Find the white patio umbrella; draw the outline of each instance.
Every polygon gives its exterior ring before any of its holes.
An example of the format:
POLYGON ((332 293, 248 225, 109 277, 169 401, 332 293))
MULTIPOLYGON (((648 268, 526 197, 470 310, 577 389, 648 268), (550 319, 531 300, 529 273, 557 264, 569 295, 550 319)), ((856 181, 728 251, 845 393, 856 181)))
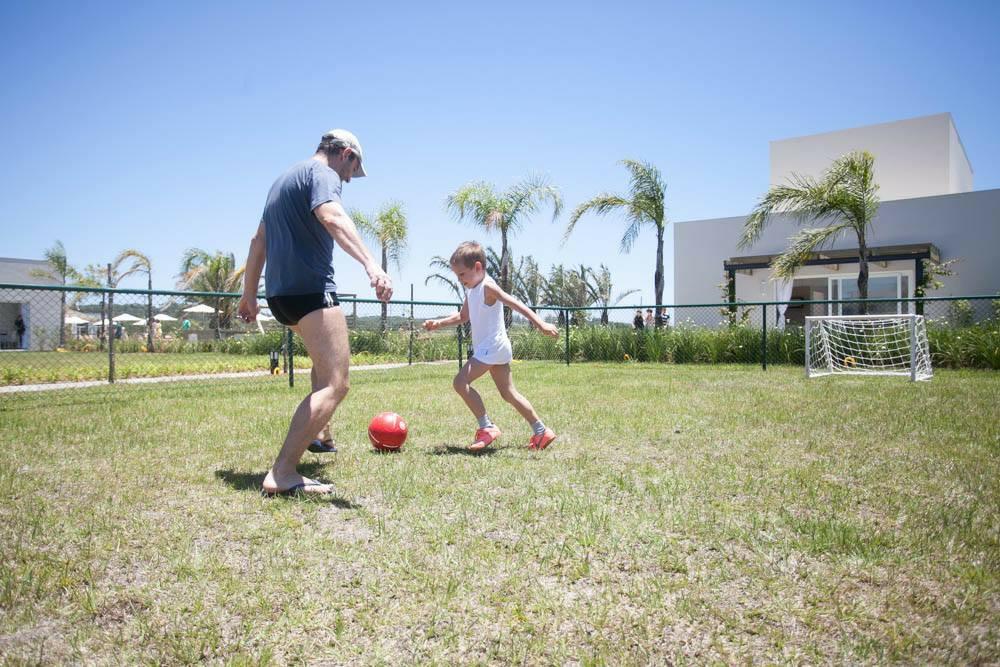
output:
POLYGON ((112 321, 117 322, 128 322, 143 321, 142 319, 127 313, 124 313, 113 318, 112 317, 112 321))
POLYGON ((154 314, 153 319, 161 322, 166 321, 175 321, 178 319, 164 313, 159 313, 155 315, 154 314))
POLYGON ((199 304, 183 309, 182 313, 183 312, 194 313, 214 313, 217 311, 215 309, 207 305, 203 304, 199 304))
POLYGON ((90 324, 90 321, 76 316, 70 316, 65 318, 64 323, 71 325, 90 324))

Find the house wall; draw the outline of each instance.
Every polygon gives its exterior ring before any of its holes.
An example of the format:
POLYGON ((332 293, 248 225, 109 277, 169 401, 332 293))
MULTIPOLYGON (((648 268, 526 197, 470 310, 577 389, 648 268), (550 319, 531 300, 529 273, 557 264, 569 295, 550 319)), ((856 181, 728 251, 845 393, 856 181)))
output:
POLYGON ((874 154, 876 179, 880 187, 880 196, 883 201, 972 191, 972 171, 949 113, 935 115, 770 142, 770 185, 784 184, 792 174, 820 177, 834 160, 851 151, 866 150, 874 154))
MULTIPOLYGON (((16 341, 15 320, 19 312, 24 319, 26 328, 24 343, 25 349, 36 350, 52 350, 58 345, 61 307, 60 292, 13 289, 0 289, 0 304, 5 304, 0 310, 0 334, 6 334, 7 341, 16 341)), ((0 258, 0 283, 10 283, 34 285, 52 285, 54 281, 31 275, 34 270, 52 270, 46 261, 8 258, 0 258)))
MULTIPOLYGON (((1000 289, 1000 189, 882 202, 868 239, 869 246, 933 243, 940 251, 942 260, 960 258, 954 266, 955 276, 942 278, 943 288, 929 295, 934 296, 995 294, 1000 289)), ((723 262, 731 257, 780 253, 788 246, 787 239, 799 229, 785 216, 777 216, 752 248, 738 249, 738 244, 746 217, 737 217, 681 222, 672 225, 674 237, 674 295, 676 304, 719 302, 718 285, 724 278, 723 262)), ((830 247, 837 249, 855 249, 857 245, 856 237, 844 237, 830 247)), ((737 289, 759 290, 759 279, 742 281, 739 275, 737 289)))

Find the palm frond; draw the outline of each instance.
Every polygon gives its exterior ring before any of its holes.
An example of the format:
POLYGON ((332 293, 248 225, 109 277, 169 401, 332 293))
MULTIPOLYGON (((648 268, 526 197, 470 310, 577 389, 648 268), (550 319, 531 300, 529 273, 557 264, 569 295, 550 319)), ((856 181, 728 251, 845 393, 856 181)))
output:
POLYGON ((812 254, 834 240, 845 231, 853 228, 850 223, 844 222, 839 224, 823 227, 802 229, 789 239, 790 245, 784 252, 774 258, 771 265, 775 276, 781 278, 792 278, 797 268, 801 266, 812 257, 812 254))
POLYGON ((593 212, 599 216, 603 216, 620 209, 628 209, 631 202, 617 195, 608 193, 602 193, 587 201, 577 206, 571 214, 565 231, 563 237, 563 244, 569 238, 577 223, 586 213, 593 212))

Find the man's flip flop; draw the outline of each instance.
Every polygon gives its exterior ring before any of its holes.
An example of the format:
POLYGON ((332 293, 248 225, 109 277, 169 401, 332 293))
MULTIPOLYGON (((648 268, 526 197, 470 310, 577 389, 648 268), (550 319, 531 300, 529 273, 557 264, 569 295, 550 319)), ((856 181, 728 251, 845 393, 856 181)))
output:
POLYGON ((292 496, 297 495, 301 492, 305 495, 329 495, 333 493, 332 490, 326 493, 309 494, 304 490, 308 487, 317 486, 328 486, 328 484, 322 483, 299 483, 287 489, 273 492, 264 490, 262 488, 262 494, 267 497, 271 498, 281 496, 292 496))
POLYGON ((320 453, 336 453, 337 449, 334 445, 332 440, 326 441, 325 442, 318 439, 312 440, 307 449, 309 452, 320 453))

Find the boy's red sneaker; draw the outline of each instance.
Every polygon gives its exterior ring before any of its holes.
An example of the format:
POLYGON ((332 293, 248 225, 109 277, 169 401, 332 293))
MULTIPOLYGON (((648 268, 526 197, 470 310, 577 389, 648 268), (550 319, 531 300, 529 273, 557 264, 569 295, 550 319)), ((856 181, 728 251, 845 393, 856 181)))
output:
POLYGON ((474 442, 467 448, 471 451, 478 451, 483 450, 502 435, 501 431, 495 425, 484 428, 481 428, 476 431, 474 442))
POLYGON ((534 450, 543 450, 556 439, 556 434, 549 428, 547 426, 542 434, 532 436, 529 441, 528 448, 534 450))

